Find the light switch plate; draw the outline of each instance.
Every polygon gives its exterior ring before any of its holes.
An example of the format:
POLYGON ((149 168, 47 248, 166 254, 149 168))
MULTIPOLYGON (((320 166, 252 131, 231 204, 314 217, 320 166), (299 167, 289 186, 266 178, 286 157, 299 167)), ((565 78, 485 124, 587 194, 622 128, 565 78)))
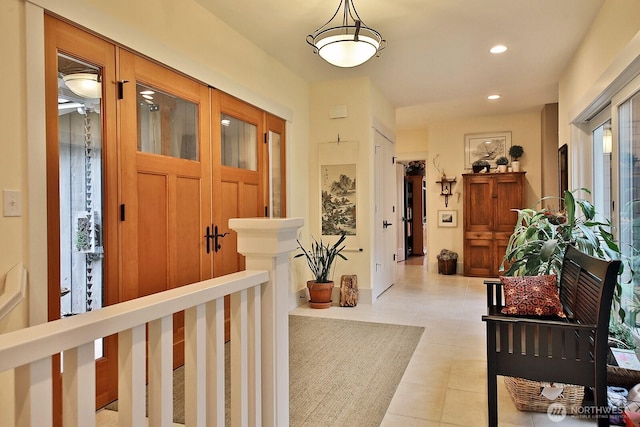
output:
POLYGON ((17 190, 3 190, 3 215, 6 217, 18 217, 22 215, 21 198, 21 191, 17 190))

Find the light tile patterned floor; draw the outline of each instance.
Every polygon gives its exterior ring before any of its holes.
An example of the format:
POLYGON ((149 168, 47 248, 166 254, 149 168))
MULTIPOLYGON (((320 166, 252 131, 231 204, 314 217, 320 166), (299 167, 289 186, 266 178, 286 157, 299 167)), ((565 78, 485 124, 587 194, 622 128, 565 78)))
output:
MULTIPOLYGON (((425 326, 425 332, 410 362, 382 423, 383 427, 487 426, 485 324, 480 320, 486 309, 486 294, 482 279, 454 275, 448 276, 427 272, 422 257, 413 257, 407 262, 398 264, 396 283, 372 305, 362 304, 352 308, 332 307, 323 311, 302 306, 294 310, 292 314, 425 326)), ((560 423, 555 423, 544 414, 517 411, 499 378, 499 413, 500 427, 586 426, 592 426, 596 423, 591 420, 567 418, 560 423)))

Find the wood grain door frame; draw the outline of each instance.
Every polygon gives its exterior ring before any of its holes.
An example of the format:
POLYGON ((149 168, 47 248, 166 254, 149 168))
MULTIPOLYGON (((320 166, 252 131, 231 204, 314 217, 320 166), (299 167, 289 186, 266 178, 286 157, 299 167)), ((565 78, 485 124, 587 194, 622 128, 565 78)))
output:
MULTIPOLYGON (((125 208, 126 220, 120 221, 121 265, 122 280, 120 294, 123 301, 211 278, 212 254, 206 251, 205 233, 211 217, 210 99, 208 86, 124 49, 119 49, 119 80, 124 81, 123 98, 118 105, 120 129, 121 191, 121 203, 125 208), (152 87, 157 91, 192 102, 198 106, 198 159, 192 160, 160 154, 139 151, 137 83, 152 87)), ((182 365, 184 358, 183 312, 174 315, 174 367, 182 365)), ((170 116, 164 116, 167 106, 160 106, 160 111, 163 143, 169 130, 170 116)))
MULTIPOLYGON (((113 44, 76 27, 45 14, 44 18, 45 30, 45 96, 46 118, 46 158, 47 194, 48 320, 60 319, 60 250, 59 151, 58 98, 58 53, 65 54, 96 66, 101 70, 103 85, 103 94, 101 106, 103 153, 103 196, 104 280, 104 305, 109 305, 118 301, 118 243, 117 228, 111 226, 116 220, 113 215, 117 210, 117 166, 116 125, 115 48, 113 44)), ((96 384, 106 385, 106 389, 97 389, 96 404, 101 406, 109 401, 112 390, 117 390, 117 363, 107 363, 107 360, 117 360, 117 351, 114 338, 110 337, 105 342, 105 357, 96 362, 96 384)), ((56 425, 61 425, 61 378, 57 376, 54 380, 54 416, 56 425)), ((60 358, 55 356, 52 369, 60 371, 60 358)))

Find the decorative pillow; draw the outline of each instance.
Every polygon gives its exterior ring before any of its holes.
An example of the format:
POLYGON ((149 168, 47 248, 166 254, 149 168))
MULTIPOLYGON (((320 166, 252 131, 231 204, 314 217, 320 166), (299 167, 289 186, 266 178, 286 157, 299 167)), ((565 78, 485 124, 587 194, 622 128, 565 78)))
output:
POLYGON ((557 285, 557 277, 554 275, 540 275, 542 276, 500 277, 503 286, 505 298, 505 306, 502 310, 502 314, 523 315, 550 316, 565 317, 559 297, 557 285))

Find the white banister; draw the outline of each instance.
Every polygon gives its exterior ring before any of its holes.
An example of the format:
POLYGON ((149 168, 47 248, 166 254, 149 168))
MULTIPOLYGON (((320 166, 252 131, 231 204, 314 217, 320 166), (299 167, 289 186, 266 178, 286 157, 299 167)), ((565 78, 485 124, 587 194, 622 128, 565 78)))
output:
POLYGON ((150 322, 148 326, 148 340, 149 352, 148 365, 149 375, 148 382, 149 416, 149 425, 161 427, 173 427, 173 368, 172 364, 173 356, 173 316, 169 315, 150 322))
POLYGON ((245 263, 247 269, 262 269, 270 271, 270 279, 262 286, 261 337, 262 348, 261 357, 261 373, 262 425, 266 427, 287 427, 289 423, 289 350, 288 305, 290 261, 289 254, 297 248, 296 234, 303 224, 302 218, 283 219, 247 218, 229 219, 229 227, 238 233, 238 252, 246 256, 245 263))
POLYGON ((225 425, 224 296, 231 295, 232 342, 231 347, 231 417, 233 426, 287 427, 289 420, 288 324, 289 254, 296 246, 295 238, 302 219, 230 220, 230 226, 237 231, 239 251, 245 255, 248 270, 192 284, 74 316, 0 335, 0 371, 15 369, 15 425, 22 427, 49 427, 53 425, 53 379, 59 375, 52 361, 54 355, 62 354, 63 426, 95 426, 95 379, 96 371, 94 341, 114 334, 118 336, 118 414, 120 427, 146 425, 145 396, 148 389, 149 425, 167 427, 173 423, 173 315, 184 310, 185 378, 185 422, 189 426, 225 425))
POLYGON ((120 427, 133 427, 145 425, 145 370, 146 348, 145 323, 123 331, 118 334, 118 394, 120 427))

